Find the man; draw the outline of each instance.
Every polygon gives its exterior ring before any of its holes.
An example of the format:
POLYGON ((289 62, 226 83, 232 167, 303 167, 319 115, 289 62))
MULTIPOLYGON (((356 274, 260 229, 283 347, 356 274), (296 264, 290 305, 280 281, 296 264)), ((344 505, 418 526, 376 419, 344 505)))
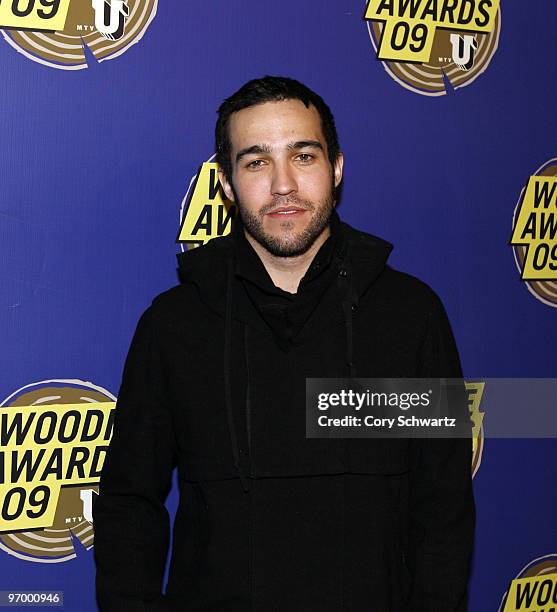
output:
POLYGON ((215 133, 222 188, 240 211, 232 233, 179 256, 182 284, 156 298, 139 322, 126 363, 116 411, 114 431, 94 509, 98 601, 101 610, 273 611, 464 612, 474 523, 470 440, 307 439, 305 433, 305 381, 307 377, 461 377, 459 360, 446 314, 437 296, 423 283, 385 265, 392 245, 341 223, 334 206, 344 167, 332 115, 322 98, 298 82, 287 78, 269 77, 248 82, 221 105, 215 133), (178 466, 180 501, 174 525, 168 585, 164 597, 162 584, 169 541, 169 517, 164 505, 174 465, 178 466))

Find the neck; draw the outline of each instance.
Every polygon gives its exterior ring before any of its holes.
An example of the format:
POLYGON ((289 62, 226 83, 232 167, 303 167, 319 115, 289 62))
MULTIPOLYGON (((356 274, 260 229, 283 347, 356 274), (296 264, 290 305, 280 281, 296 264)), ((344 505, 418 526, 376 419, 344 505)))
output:
POLYGON ((276 286, 290 293, 296 294, 301 280, 304 276, 315 256, 330 234, 330 227, 327 226, 307 251, 300 255, 289 257, 278 257, 272 254, 259 243, 247 232, 243 230, 247 239, 250 243, 260 258, 269 275, 276 286))

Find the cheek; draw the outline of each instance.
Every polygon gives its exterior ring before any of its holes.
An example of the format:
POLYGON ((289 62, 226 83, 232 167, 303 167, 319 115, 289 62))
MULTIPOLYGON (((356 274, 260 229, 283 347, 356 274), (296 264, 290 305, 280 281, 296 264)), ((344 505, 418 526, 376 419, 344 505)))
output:
POLYGON ((245 206, 249 208, 257 208, 269 200, 270 188, 269 181, 263 176, 249 176, 244 178, 235 185, 237 195, 245 206))
POLYGON ((317 173, 305 175, 298 182, 299 191, 307 194, 308 195, 312 194, 316 197, 320 199, 327 195, 331 189, 333 178, 331 173, 326 170, 324 170, 317 173))

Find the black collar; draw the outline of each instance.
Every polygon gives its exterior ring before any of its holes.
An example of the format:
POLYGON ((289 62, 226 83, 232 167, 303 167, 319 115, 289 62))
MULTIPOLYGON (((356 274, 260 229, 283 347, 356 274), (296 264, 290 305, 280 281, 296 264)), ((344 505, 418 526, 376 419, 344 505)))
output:
POLYGON ((330 235, 320 248, 301 281, 297 294, 292 294, 276 286, 273 282, 262 261, 245 236, 244 227, 239 216, 235 220, 232 233, 235 262, 235 274, 255 285, 266 293, 278 296, 293 301, 299 293, 304 292, 306 286, 321 274, 331 263, 335 247, 339 243, 340 225, 340 218, 334 208, 330 222, 330 235))

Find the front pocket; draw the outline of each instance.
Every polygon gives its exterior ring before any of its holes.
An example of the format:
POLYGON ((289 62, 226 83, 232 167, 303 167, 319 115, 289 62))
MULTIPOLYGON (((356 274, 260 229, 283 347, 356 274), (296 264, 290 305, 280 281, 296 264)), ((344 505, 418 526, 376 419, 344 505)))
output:
POLYGON ((169 596, 191 597, 199 590, 199 581, 204 563, 209 524, 203 491, 198 483, 180 480, 180 501, 174 522, 172 550, 172 555, 167 592, 169 596))

